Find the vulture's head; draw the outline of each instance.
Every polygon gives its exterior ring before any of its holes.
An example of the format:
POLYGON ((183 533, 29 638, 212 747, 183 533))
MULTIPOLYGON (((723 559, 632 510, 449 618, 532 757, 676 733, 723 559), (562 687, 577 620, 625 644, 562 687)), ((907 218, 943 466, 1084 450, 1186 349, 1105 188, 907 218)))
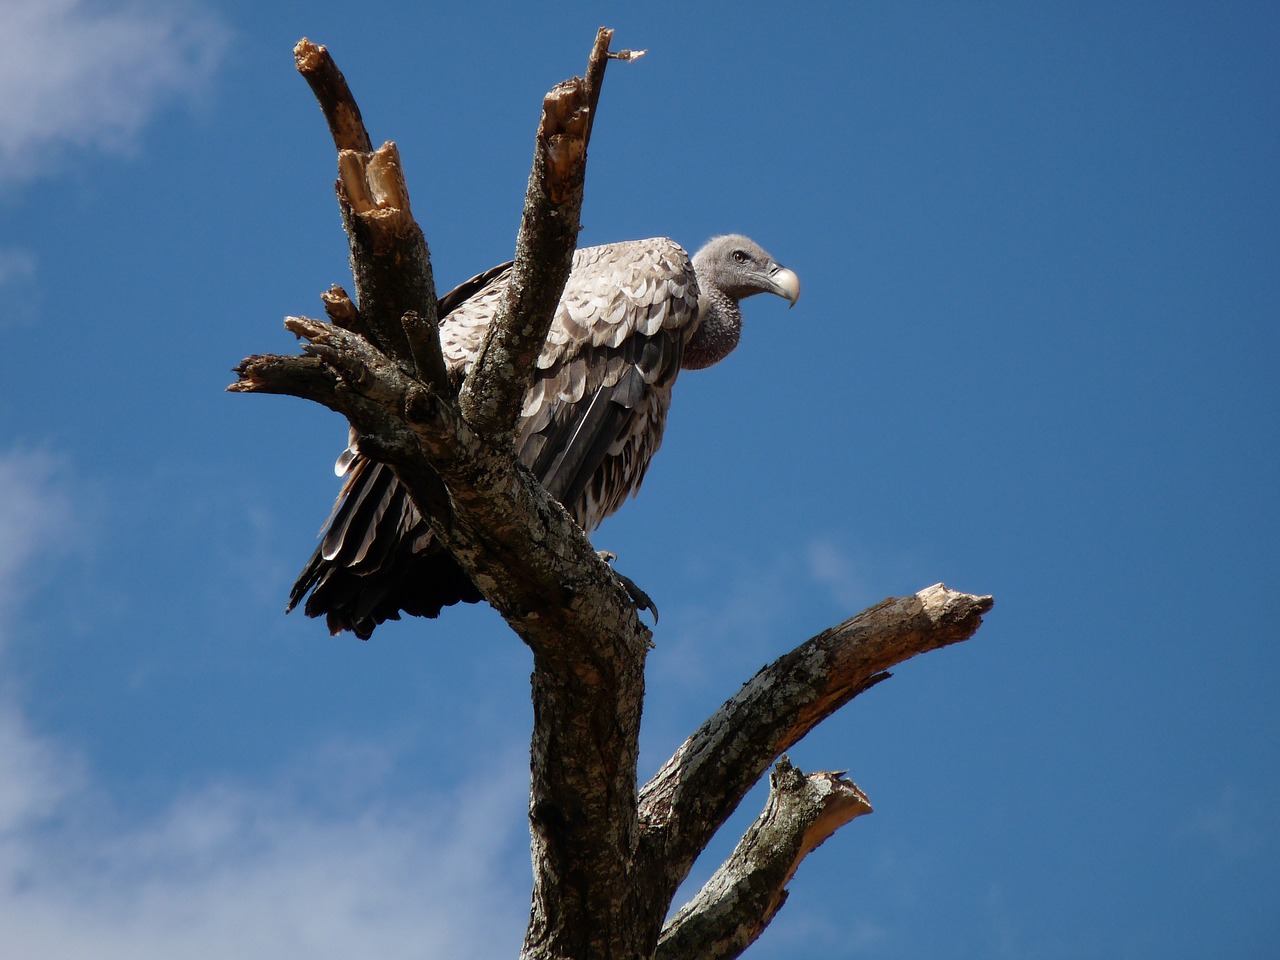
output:
POLYGON ((793 306, 798 299, 801 287, 795 272, 781 266, 761 247, 745 236, 733 234, 713 238, 691 258, 700 289, 699 326, 685 346, 682 369, 701 369, 718 362, 735 348, 740 338, 742 322, 739 301, 759 293, 771 293, 786 299, 793 306))
POLYGON ((800 293, 799 279, 792 270, 782 267, 756 243, 743 235, 733 234, 712 238, 693 256, 693 264, 701 286, 705 293, 715 289, 735 301, 760 293, 771 293, 788 300, 791 305, 795 305, 800 293))

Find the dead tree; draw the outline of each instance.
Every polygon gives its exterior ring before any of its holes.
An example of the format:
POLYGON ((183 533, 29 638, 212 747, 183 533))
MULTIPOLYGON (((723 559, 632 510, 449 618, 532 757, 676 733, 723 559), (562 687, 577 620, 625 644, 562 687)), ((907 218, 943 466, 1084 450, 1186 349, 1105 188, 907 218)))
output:
POLYGON ((324 110, 338 153, 337 195, 350 244, 355 300, 336 286, 323 295, 328 321, 290 316, 284 325, 305 341, 302 356, 258 355, 241 362, 233 392, 286 394, 317 402, 345 416, 361 435, 360 452, 391 465, 439 539, 534 655, 530 820, 534 879, 531 916, 521 956, 528 958, 729 958, 753 943, 784 902, 787 884, 802 859, 843 824, 871 809, 861 790, 838 773, 802 774, 783 754, 819 722, 888 675, 888 668, 919 653, 965 640, 976 630, 993 600, 936 586, 883 602, 812 638, 764 668, 689 737, 646 785, 637 784, 637 762, 646 655, 652 638, 626 590, 578 527, 516 458, 511 438, 521 403, 568 274, 579 222, 588 142, 607 61, 632 56, 608 51, 612 30, 600 30, 584 77, 560 83, 545 96, 515 258, 514 279, 474 372, 455 390, 444 373, 437 327, 437 306, 427 243, 412 213, 395 144, 373 148, 347 84, 324 48, 303 39, 295 49, 296 62, 324 110), (765 809, 703 890, 668 920, 672 899, 698 856, 745 795, 773 764, 765 809))

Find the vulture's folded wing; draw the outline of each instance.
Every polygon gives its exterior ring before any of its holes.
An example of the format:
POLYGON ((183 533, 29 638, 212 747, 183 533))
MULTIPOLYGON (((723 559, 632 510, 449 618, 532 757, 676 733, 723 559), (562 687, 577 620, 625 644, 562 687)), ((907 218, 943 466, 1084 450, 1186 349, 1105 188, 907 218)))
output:
MULTIPOLYGON (((587 531, 593 529, 636 491, 661 440, 673 384, 680 367, 683 348, 698 324, 698 286, 687 253, 671 240, 655 239, 579 249, 522 410, 517 442, 520 458, 587 531)), ((398 617, 399 611, 435 617, 443 605, 480 596, 450 557, 433 542, 430 529, 388 467, 364 460, 352 445, 337 464, 345 482, 323 540, 290 593, 290 609, 311 591, 305 610, 310 616, 326 615, 332 632, 347 628, 366 638, 379 621, 398 617)), ((459 379, 469 373, 503 294, 509 264, 471 278, 441 299, 441 342, 447 365, 459 379)))
POLYGON ((678 373, 684 345, 698 323, 698 286, 686 253, 672 241, 656 239, 588 248, 580 251, 538 363, 538 370, 523 407, 518 442, 521 459, 588 532, 638 490, 649 462, 661 443, 672 387, 678 373))

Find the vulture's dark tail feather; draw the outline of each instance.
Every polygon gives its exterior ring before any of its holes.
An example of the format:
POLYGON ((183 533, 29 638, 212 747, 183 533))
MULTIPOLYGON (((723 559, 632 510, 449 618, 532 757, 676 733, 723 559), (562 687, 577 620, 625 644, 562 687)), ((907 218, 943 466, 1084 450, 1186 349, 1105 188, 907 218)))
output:
MULTIPOLYGON (((442 608, 459 602, 480 602, 482 596, 449 553, 431 546, 429 531, 389 467, 366 460, 350 452, 343 455, 345 483, 322 539, 291 590, 286 611, 291 611, 306 598, 304 613, 311 618, 324 617, 332 635, 347 629, 367 640, 378 623, 399 618, 401 613, 431 618, 438 616, 442 608)), ((438 299, 439 317, 443 317, 490 284, 500 279, 512 265, 508 261, 468 280, 438 299)))
POLYGON ((387 620, 399 620, 402 612, 415 616, 436 618, 443 608, 461 602, 474 603, 484 599, 449 553, 438 548, 415 554, 403 550, 380 569, 363 574, 324 558, 318 548, 291 591, 289 609, 297 605, 310 590, 303 610, 308 617, 324 617, 332 635, 336 635, 343 630, 350 630, 362 639, 368 639, 377 625, 387 620))

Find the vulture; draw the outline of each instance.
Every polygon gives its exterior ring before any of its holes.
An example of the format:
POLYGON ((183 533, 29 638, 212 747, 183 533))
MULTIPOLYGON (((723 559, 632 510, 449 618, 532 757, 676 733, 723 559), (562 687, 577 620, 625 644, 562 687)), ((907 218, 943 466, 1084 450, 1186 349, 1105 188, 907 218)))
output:
MULTIPOLYGON (((738 343, 741 329, 740 300, 759 293, 772 293, 794 304, 800 293, 799 278, 744 235, 711 238, 692 258, 672 239, 658 238, 579 248, 522 408, 516 442, 519 457, 584 530, 590 532, 637 491, 662 438, 674 382, 682 369, 702 369, 722 360, 738 343)), ((304 611, 310 617, 324 616, 332 635, 347 629, 366 640, 379 623, 405 614, 435 618, 446 605, 483 598, 448 551, 442 548, 389 467, 361 456, 355 434, 334 468, 344 482, 321 541, 291 591, 287 611, 306 599, 304 611)), ((439 300, 440 336, 447 368, 457 384, 469 374, 502 297, 510 262, 473 277, 439 300)))

